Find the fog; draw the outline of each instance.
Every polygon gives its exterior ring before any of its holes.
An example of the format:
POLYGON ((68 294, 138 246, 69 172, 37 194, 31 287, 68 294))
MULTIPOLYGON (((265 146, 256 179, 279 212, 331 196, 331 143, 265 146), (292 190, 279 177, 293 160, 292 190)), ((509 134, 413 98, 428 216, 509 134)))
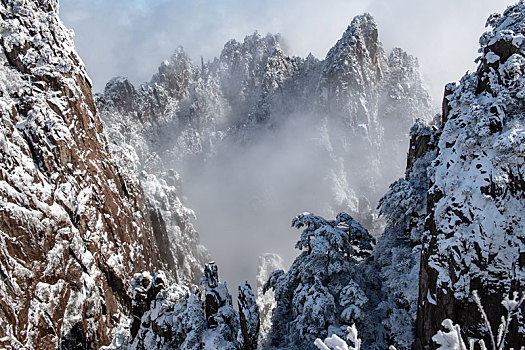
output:
POLYGON ((254 281, 258 256, 267 252, 278 253, 288 266, 299 252, 293 248, 301 232, 290 227, 291 219, 300 212, 309 211, 325 215, 330 214, 330 208, 326 204, 330 199, 329 182, 326 177, 329 170, 327 162, 320 150, 315 138, 319 136, 314 123, 307 123, 309 118, 292 118, 276 132, 262 132, 258 139, 247 145, 232 144, 228 142, 220 147, 216 156, 203 166, 198 164, 196 168, 182 167, 184 183, 183 187, 187 197, 189 206, 197 212, 198 216, 197 226, 201 234, 203 241, 218 264, 221 277, 226 280, 234 287, 243 279, 254 281))
MULTIPOLYGON (((340 37, 355 15, 370 11, 378 23, 380 39, 387 51, 398 46, 419 58, 422 71, 436 106, 440 103, 444 84, 458 79, 469 69, 474 69, 473 61, 477 56, 477 42, 489 13, 504 10, 505 4, 497 4, 492 0, 460 1, 450 0, 423 2, 415 0, 390 1, 386 0, 353 1, 343 0, 315 1, 285 1, 199 0, 193 1, 61 0, 61 19, 76 32, 75 43, 93 81, 95 91, 101 91, 110 78, 119 75, 129 77, 135 85, 151 79, 160 62, 169 57, 178 45, 182 45, 196 63, 218 56, 225 42, 232 38, 242 39, 253 31, 279 33, 286 39, 288 53, 305 57, 310 51, 321 60, 340 37)), ((198 218, 196 225, 204 244, 218 263, 221 279, 229 281, 231 293, 240 280, 254 280, 258 255, 266 252, 279 253, 288 265, 299 252, 293 248, 301 232, 290 227, 291 219, 300 212, 311 211, 324 216, 333 215, 338 209, 357 208, 359 202, 349 187, 363 186, 363 183, 349 183, 342 172, 357 173, 367 164, 346 164, 341 153, 329 154, 325 151, 331 147, 318 125, 303 116, 285 116, 288 121, 277 130, 264 132, 250 144, 224 143, 217 151, 217 155, 204 163, 188 162, 170 164, 183 174, 183 189, 189 207, 196 211, 198 218)), ((391 182, 402 175, 404 152, 390 155, 399 159, 399 166, 394 169, 381 169, 391 182)), ((367 149, 359 149, 353 153, 366 155, 367 149)))

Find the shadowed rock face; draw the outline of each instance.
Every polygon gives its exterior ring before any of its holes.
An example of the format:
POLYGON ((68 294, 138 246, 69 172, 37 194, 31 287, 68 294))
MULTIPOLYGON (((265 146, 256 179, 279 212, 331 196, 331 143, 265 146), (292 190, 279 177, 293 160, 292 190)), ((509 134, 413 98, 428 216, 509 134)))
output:
MULTIPOLYGON (((488 21, 489 30, 480 38, 481 54, 477 72, 464 76, 458 86, 447 85, 443 107, 441 134, 438 145, 438 155, 432 166, 423 247, 421 262, 416 349, 434 349, 437 345, 431 340, 445 318, 449 318, 460 325, 465 337, 484 338, 486 344, 490 344, 481 316, 471 294, 477 290, 493 330, 497 332, 501 317, 507 313, 501 302, 504 297, 515 292, 523 292, 525 279, 524 208, 524 139, 525 104, 523 97, 525 57, 524 34, 525 4, 521 2, 510 7, 501 15, 492 15, 488 21)), ((514 321, 506 340, 506 348, 518 348, 525 343, 525 336, 518 332, 518 322, 514 321)))
POLYGON ((258 339, 260 328, 260 317, 259 308, 254 294, 249 283, 241 283, 239 286, 239 291, 238 304, 240 327, 243 338, 243 343, 242 350, 253 350, 257 349, 258 339))
MULTIPOLYGON (((71 34, 58 19, 58 0, 34 0, 30 1, 1 1, 0 8, 2 33, 0 59, 0 347, 7 346, 46 349, 97 348, 110 342, 112 329, 120 320, 121 316, 131 313, 131 298, 126 290, 131 277, 136 271, 164 269, 174 264, 172 257, 165 259, 157 246, 171 244, 159 234, 154 238, 149 216, 137 183, 125 179, 110 159, 107 144, 91 93, 91 85, 81 61, 75 51, 71 34)), ((167 280, 175 280, 173 269, 167 276, 167 280)))

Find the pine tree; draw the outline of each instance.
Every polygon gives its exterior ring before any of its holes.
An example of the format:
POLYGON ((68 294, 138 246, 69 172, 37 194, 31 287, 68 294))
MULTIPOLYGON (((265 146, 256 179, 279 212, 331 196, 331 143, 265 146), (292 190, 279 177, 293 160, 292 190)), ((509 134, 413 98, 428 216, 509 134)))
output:
POLYGON ((268 338, 271 346, 307 349, 313 348, 315 339, 334 333, 342 335, 348 326, 358 321, 361 315, 359 308, 367 302, 361 287, 354 279, 355 265, 369 255, 375 240, 362 226, 349 215, 345 213, 338 214, 335 220, 328 220, 310 213, 301 213, 292 220, 292 227, 304 228, 296 247, 303 251, 292 265, 289 271, 285 273, 281 270, 273 271, 263 290, 274 289, 277 305, 272 317, 273 325, 268 338))

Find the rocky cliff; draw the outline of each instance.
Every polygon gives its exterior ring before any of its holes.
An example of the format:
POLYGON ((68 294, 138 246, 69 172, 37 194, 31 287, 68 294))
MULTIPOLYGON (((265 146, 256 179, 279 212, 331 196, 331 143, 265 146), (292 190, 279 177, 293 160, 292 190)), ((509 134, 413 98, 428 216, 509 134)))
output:
MULTIPOLYGON (((112 160, 91 92, 91 84, 81 60, 75 51, 71 32, 64 27, 58 17, 58 0, 13 1, 1 2, 0 106, 0 343, 2 347, 46 349, 97 348, 110 342, 114 326, 131 314, 132 300, 127 288, 134 273, 145 270, 167 270, 166 280, 174 281, 178 278, 175 267, 184 262, 171 255, 172 239, 160 229, 169 199, 159 195, 156 202, 146 207, 141 186, 118 168, 112 160), (160 208, 156 212, 150 209, 157 204, 160 208)), ((177 227, 189 233, 187 240, 195 242, 189 222, 183 218, 177 227)), ((184 278, 191 279, 192 275, 189 271, 184 278)), ((156 182, 147 186, 162 187, 156 182)))
MULTIPOLYGON (((415 335, 415 327, 417 311, 419 273, 421 250, 421 241, 427 209, 427 193, 429 186, 428 170, 437 154, 436 148, 440 133, 436 125, 429 125, 419 120, 412 128, 405 177, 394 182, 380 202, 380 212, 386 223, 385 229, 378 241, 373 253, 373 259, 363 271, 369 276, 367 282, 370 303, 367 307, 372 315, 372 320, 380 320, 376 328, 372 329, 373 349, 382 349, 394 344, 398 350, 411 348, 415 335), (378 286, 378 291, 374 293, 374 285, 378 286), (376 336, 383 333, 383 337, 376 336)), ((366 342, 366 332, 371 329, 365 329, 362 334, 366 342)))
MULTIPOLYGON (((465 337, 483 338, 490 345, 489 335, 473 297, 473 292, 477 291, 494 333, 507 311, 501 302, 505 297, 524 290, 525 247, 524 242, 524 149, 525 81, 523 77, 525 64, 525 4, 520 2, 500 14, 492 15, 487 22, 488 31, 481 37, 477 71, 465 75, 458 85, 447 84, 443 105, 441 133, 437 146, 437 156, 430 167, 427 212, 421 262, 418 310, 416 330, 417 334, 416 349, 437 348, 431 339, 438 330, 443 319, 448 318, 460 324, 465 337)), ((518 348, 525 343, 525 336, 519 320, 512 324, 505 346, 518 348)))

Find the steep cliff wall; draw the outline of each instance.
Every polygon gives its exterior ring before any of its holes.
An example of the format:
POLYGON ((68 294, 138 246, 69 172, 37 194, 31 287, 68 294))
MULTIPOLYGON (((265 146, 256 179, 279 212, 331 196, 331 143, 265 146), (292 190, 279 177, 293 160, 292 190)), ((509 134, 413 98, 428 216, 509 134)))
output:
MULTIPOLYGON (((506 310, 501 302, 506 295, 524 291, 525 251, 524 200, 525 196, 524 163, 525 80, 523 76, 525 67, 525 5, 521 0, 517 5, 509 7, 502 15, 492 15, 487 22, 489 29, 481 38, 478 71, 464 75, 458 86, 448 85, 443 105, 442 130, 437 149, 438 155, 431 167, 427 209, 428 215, 425 225, 421 263, 416 348, 436 348, 431 339, 438 330, 443 319, 449 318, 460 324, 465 335, 483 339, 488 344, 488 335, 472 296, 473 291, 477 291, 495 332, 506 310)), ((518 348, 525 343, 525 334, 515 321, 506 339, 508 348, 518 348)))
MULTIPOLYGON (((41 0, 25 1, 13 0, 0 3, 1 28, 0 79, 0 346, 22 347, 44 349, 97 348, 110 342, 112 328, 131 311, 131 298, 128 294, 128 284, 135 271, 164 269, 174 266, 161 248, 169 250, 169 239, 155 234, 138 184, 125 178, 110 159, 107 143, 91 92, 91 85, 81 60, 75 51, 71 32, 64 27, 58 17, 58 0, 41 0)), ((176 280, 175 269, 166 271, 169 280, 176 280)))

